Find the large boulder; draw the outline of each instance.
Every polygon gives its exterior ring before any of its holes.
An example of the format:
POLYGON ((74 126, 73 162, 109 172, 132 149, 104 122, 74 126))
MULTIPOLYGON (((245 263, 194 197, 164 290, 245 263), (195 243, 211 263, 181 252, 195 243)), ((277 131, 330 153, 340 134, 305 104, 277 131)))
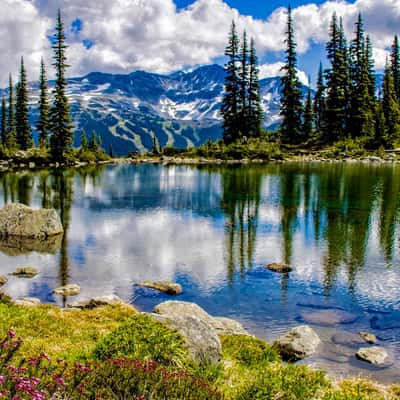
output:
POLYGON ((317 349, 321 342, 320 338, 314 330, 308 326, 302 325, 292 329, 288 332, 278 338, 275 343, 278 347, 283 358, 290 360, 297 360, 302 359, 313 354, 317 349))
POLYGON ((144 281, 146 282, 141 282, 136 284, 136 286, 144 287, 152 289, 171 295, 178 295, 182 293, 182 287, 180 284, 166 281, 144 281))
POLYGON ((235 334, 250 335, 241 323, 235 320, 229 318, 221 317, 213 317, 213 321, 212 325, 219 335, 237 335, 235 334))
POLYGON ((0 237, 4 237, 13 236, 29 238, 42 239, 63 233, 63 229, 60 218, 56 211, 53 209, 43 209, 35 210, 24 205, 11 203, 6 205, 3 209, 0 210, 0 237))
POLYGON ((112 305, 120 305, 125 303, 122 299, 115 295, 105 295, 107 296, 103 296, 95 297, 78 301, 68 304, 69 309, 70 308, 79 309, 92 309, 103 306, 112 305))
POLYGON ((197 315, 190 315, 186 314, 178 315, 177 314, 171 315, 149 314, 155 319, 165 324, 170 328, 181 334, 184 339, 190 355, 197 363, 216 363, 221 360, 222 352, 222 348, 220 340, 217 333, 213 327, 205 321, 200 319, 197 315))
POLYGON ((380 347, 365 347, 359 349, 356 354, 356 357, 361 360, 376 365, 380 365, 384 364, 388 357, 388 353, 387 352, 384 348, 380 347))

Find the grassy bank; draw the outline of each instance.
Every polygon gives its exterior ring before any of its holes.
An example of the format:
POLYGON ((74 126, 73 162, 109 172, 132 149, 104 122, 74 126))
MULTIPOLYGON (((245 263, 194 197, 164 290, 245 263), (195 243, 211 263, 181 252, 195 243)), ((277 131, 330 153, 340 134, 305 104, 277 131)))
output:
MULTIPOLYGON (((370 400, 400 399, 400 386, 383 387, 364 380, 346 380, 336 385, 328 379, 323 371, 315 371, 306 367, 283 363, 274 347, 261 340, 242 335, 222 336, 223 358, 218 365, 197 365, 190 359, 181 336, 148 317, 140 314, 131 306, 106 307, 85 311, 64 311, 52 306, 24 307, 3 303, 0 306, 0 335, 7 338, 1 345, 2 369, 1 373, 5 376, 6 365, 27 367, 19 374, 30 374, 40 380, 39 386, 47 384, 53 390, 58 387, 72 399, 78 398, 189 399, 232 399, 243 400, 266 399, 309 400, 313 399, 328 400, 370 400), (15 339, 21 336, 22 344, 15 339)), ((7 375, 4 383, 0 382, 0 399, 2 390, 12 387, 12 378, 7 375)), ((19 398, 34 399, 28 395, 19 398)))
POLYGON ((316 141, 312 141, 299 145, 285 145, 271 139, 270 135, 266 134, 260 138, 251 138, 245 141, 240 140, 230 144, 225 144, 222 140, 212 143, 207 143, 197 148, 181 149, 170 147, 163 148, 161 153, 149 153, 135 158, 161 157, 159 156, 192 159, 197 159, 220 160, 224 161, 233 160, 253 160, 257 161, 290 160, 327 160, 364 159, 370 157, 377 157, 380 159, 390 161, 400 161, 400 153, 393 149, 385 149, 382 147, 377 149, 370 148, 367 140, 362 138, 342 140, 329 145, 316 141))

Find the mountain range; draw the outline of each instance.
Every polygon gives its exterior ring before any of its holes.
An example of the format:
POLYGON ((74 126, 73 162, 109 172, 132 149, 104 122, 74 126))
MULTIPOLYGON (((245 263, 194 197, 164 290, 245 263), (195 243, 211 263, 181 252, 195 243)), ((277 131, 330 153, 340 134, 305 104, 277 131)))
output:
MULTIPOLYGON (((68 94, 70 100, 71 112, 76 132, 74 141, 77 146, 80 142, 80 133, 83 128, 89 136, 95 131, 101 136, 103 147, 107 152, 111 144, 115 155, 123 155, 135 151, 141 152, 152 149, 154 134, 161 146, 171 145, 181 148, 201 145, 210 139, 215 140, 222 137, 222 121, 219 111, 223 94, 225 74, 224 68, 219 65, 206 65, 187 72, 181 71, 166 75, 138 71, 128 74, 114 74, 94 72, 82 77, 68 79, 68 94)), ((280 123, 279 111, 281 91, 280 77, 273 77, 260 80, 260 89, 265 116, 264 126, 272 129, 280 123)), ((31 121, 34 126, 38 113, 39 83, 31 83, 29 88, 31 121)), ((6 90, 1 90, 0 94, 7 96, 6 90)), ((49 82, 50 91, 55 82, 49 82)))

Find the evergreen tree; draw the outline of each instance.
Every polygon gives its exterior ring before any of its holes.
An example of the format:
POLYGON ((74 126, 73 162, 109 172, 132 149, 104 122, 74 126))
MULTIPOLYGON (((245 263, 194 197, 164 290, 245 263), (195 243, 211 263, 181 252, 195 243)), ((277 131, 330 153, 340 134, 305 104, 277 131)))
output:
POLYGON ((240 91, 239 95, 240 101, 239 99, 240 129, 240 134, 247 136, 249 128, 247 123, 248 117, 248 98, 249 76, 249 52, 247 34, 244 30, 242 44, 240 52, 240 59, 239 82, 240 91))
POLYGON ((306 100, 304 108, 304 112, 302 128, 302 132, 303 140, 306 141, 311 138, 311 137, 313 133, 313 124, 314 118, 313 109, 313 105, 311 93, 311 88, 309 88, 307 94, 306 100))
POLYGON ((324 129, 324 123, 326 104, 325 92, 326 90, 324 82, 324 75, 322 63, 320 63, 318 75, 316 91, 314 97, 313 107, 315 126, 316 131, 321 135, 324 129))
POLYGON ((394 39, 391 51, 391 68, 393 76, 394 85, 398 101, 400 102, 400 46, 398 37, 397 34, 394 38, 394 39))
POLYGON ((338 24, 336 13, 332 18, 330 29, 330 39, 327 45, 327 55, 332 67, 326 71, 327 91, 325 129, 325 139, 330 142, 344 138, 345 136, 350 113, 349 84, 349 68, 348 51, 341 18, 338 24))
POLYGON ((27 80, 25 68, 23 58, 21 58, 20 72, 19 81, 17 87, 16 116, 15 114, 16 126, 16 135, 17 143, 20 149, 25 150, 31 147, 33 143, 30 124, 29 125, 28 104, 28 99, 27 80))
POLYGON ((283 68, 284 75, 281 79, 282 87, 281 108, 280 113, 283 118, 281 126, 282 141, 289 143, 294 143, 299 142, 301 136, 302 108, 302 95, 301 84, 298 78, 296 67, 297 63, 296 44, 294 34, 293 23, 290 5, 288 11, 287 29, 286 33, 287 37, 285 42, 287 47, 286 50, 286 62, 283 68))
POLYGON ((49 110, 47 86, 47 80, 44 62, 42 57, 41 63, 40 76, 40 86, 39 109, 39 118, 36 125, 37 130, 39 134, 39 147, 48 147, 49 123, 49 110))
POLYGON ((16 148, 17 144, 16 143, 15 124, 14 105, 14 92, 11 73, 9 79, 9 97, 8 102, 7 125, 6 133, 7 139, 7 147, 12 150, 16 148))
POLYGON ((248 132, 250 136, 260 136, 262 128, 263 113, 260 96, 259 77, 259 70, 254 38, 252 38, 250 44, 249 69, 249 76, 248 99, 248 110, 247 114, 248 126, 248 132))
POLYGON ((88 150, 89 150, 93 152, 97 152, 98 150, 98 139, 97 134, 94 130, 92 134, 92 135, 88 143, 88 150))
POLYGON ((383 85, 382 94, 383 95, 382 102, 382 107, 383 113, 385 120, 385 127, 387 138, 387 144, 391 146, 396 143, 397 143, 400 138, 400 111, 396 93, 394 83, 393 75, 389 65, 386 65, 383 85))
POLYGON ((239 40, 237 35, 235 22, 233 20, 229 37, 229 41, 224 54, 229 58, 225 66, 226 73, 225 84, 225 91, 221 109, 221 113, 223 117, 223 138, 226 143, 230 143, 236 140, 239 136, 239 111, 240 93, 239 62, 239 40))
POLYGON ((375 102, 375 111, 374 120, 375 124, 374 129, 374 138, 372 143, 372 147, 377 148, 381 146, 387 146, 388 139, 387 135, 386 126, 385 116, 383 110, 382 101, 380 100, 375 102))
POLYGON ((8 144, 7 143, 7 130, 6 132, 7 126, 7 115, 6 102, 4 97, 2 98, 1 109, 1 143, 4 145, 8 144))
POLYGON ((111 143, 109 146, 109 156, 112 158, 114 158, 114 153, 113 148, 111 143))
POLYGON ((82 128, 81 137, 81 141, 80 146, 83 151, 86 151, 88 148, 87 135, 85 130, 83 129, 82 128))
POLYGON ((50 110, 50 121, 51 137, 50 141, 52 157, 56 160, 64 160, 66 151, 70 149, 73 139, 73 133, 68 100, 66 93, 67 81, 65 75, 66 68, 68 67, 65 53, 67 48, 65 41, 64 27, 60 10, 58 12, 56 31, 54 38, 54 42, 52 47, 54 52, 54 62, 53 64, 56 69, 56 77, 54 93, 54 102, 50 110))
POLYGON ((372 45, 370 37, 367 35, 366 39, 365 54, 366 64, 368 72, 369 88, 369 95, 371 103, 374 104, 376 103, 376 81, 374 65, 374 61, 372 51, 372 45))

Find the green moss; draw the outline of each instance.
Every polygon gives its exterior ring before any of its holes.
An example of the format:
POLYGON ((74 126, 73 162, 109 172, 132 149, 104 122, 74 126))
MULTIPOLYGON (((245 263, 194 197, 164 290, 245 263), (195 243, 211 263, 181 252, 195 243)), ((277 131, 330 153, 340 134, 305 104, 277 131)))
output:
POLYGON ((146 315, 140 314, 134 316, 108 335, 100 340, 95 349, 93 355, 95 359, 103 360, 113 358, 128 357, 134 359, 155 361, 163 365, 171 365, 182 366, 186 364, 188 360, 188 353, 185 347, 183 338, 177 333, 171 330, 161 323, 146 315))
POLYGON ((227 336, 222 336, 221 340, 224 356, 237 361, 245 365, 258 367, 266 363, 279 361, 280 357, 276 348, 270 345, 264 341, 247 335, 231 335, 227 336))

